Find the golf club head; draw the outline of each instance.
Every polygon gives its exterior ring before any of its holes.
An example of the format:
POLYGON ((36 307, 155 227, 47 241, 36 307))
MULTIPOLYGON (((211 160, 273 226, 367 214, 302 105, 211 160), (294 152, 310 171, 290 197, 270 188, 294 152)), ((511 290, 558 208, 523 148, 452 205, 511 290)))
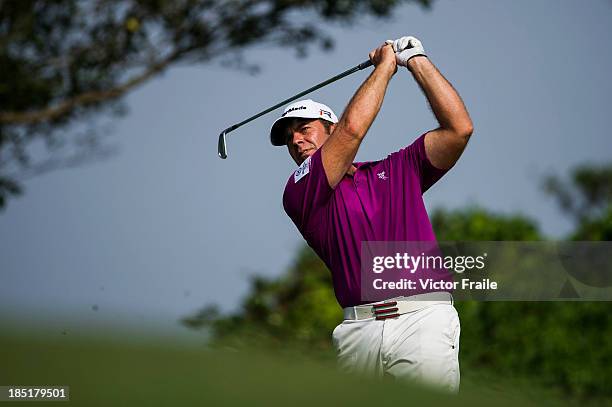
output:
POLYGON ((218 144, 218 156, 222 159, 226 159, 227 157, 227 152, 226 137, 227 129, 226 129, 219 135, 218 144))

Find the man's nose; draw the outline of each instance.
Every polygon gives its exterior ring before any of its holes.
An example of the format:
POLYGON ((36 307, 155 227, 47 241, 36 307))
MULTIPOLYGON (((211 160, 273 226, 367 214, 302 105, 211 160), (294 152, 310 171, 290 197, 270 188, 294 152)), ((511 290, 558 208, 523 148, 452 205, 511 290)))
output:
POLYGON ((296 146, 300 145, 299 144, 304 142, 304 138, 302 134, 301 133, 296 131, 296 132, 293 133, 292 138, 292 144, 296 146))

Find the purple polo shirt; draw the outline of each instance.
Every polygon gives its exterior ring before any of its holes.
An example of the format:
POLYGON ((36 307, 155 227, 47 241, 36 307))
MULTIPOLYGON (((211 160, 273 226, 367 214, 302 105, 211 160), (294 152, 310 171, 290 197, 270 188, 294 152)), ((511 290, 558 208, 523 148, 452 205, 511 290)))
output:
POLYGON ((432 165, 425 153, 424 134, 409 146, 391 154, 383 160, 353 164, 358 169, 353 176, 345 175, 334 190, 329 186, 322 162, 320 148, 289 177, 283 196, 284 209, 308 243, 331 271, 336 298, 342 307, 358 305, 368 301, 361 301, 361 265, 360 254, 362 241, 435 241, 435 236, 421 195, 447 172, 432 165))

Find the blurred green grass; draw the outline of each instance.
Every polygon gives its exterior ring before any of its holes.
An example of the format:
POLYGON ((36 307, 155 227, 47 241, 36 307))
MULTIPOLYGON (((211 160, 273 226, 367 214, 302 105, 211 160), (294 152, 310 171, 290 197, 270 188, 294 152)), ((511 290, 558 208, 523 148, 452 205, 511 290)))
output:
MULTIPOLYGON (((257 349, 236 351, 207 349, 203 346, 186 346, 178 342, 146 341, 141 342, 93 337, 10 335, 6 333, 0 334, 0 385, 70 385, 70 404, 87 406, 130 405, 164 406, 169 405, 216 405, 233 406, 256 405, 269 406, 290 404, 296 406, 331 405, 406 405, 417 403, 424 405, 497 405, 495 406, 569 405, 564 398, 525 383, 519 384, 498 379, 490 374, 479 376, 473 374, 463 378, 461 393, 456 396, 443 394, 427 389, 386 380, 348 376, 337 371, 334 362, 328 358, 311 359, 302 352, 285 348, 274 351, 257 349)), ((19 402, 21 406, 31 403, 19 402)))

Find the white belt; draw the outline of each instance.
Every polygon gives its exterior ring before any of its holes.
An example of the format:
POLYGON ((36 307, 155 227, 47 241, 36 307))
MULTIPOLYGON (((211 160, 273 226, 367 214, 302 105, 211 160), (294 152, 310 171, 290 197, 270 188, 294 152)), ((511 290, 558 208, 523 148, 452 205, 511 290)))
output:
POLYGON ((441 304, 453 305, 453 300, 452 295, 448 292, 432 292, 430 293, 419 294, 407 297, 403 296, 393 298, 379 302, 344 308, 344 319, 353 320, 359 320, 371 318, 375 318, 378 320, 382 320, 396 317, 402 314, 416 311, 432 305, 441 304))

